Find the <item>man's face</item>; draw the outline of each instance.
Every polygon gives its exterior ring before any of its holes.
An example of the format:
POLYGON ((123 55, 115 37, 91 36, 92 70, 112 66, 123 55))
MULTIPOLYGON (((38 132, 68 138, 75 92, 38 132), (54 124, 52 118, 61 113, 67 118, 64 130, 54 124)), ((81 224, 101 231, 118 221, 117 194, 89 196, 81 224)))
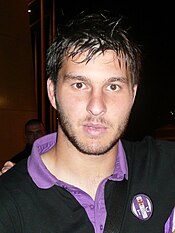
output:
POLYGON ((66 136, 65 139, 70 141, 74 147, 75 147, 80 151, 86 154, 98 155, 108 152, 116 143, 124 131, 126 127, 136 92, 136 86, 132 86, 127 74, 123 61, 119 67, 118 59, 113 51, 108 51, 103 54, 97 56, 87 63, 78 63, 84 59, 85 54, 82 54, 76 57, 76 61, 70 58, 63 63, 63 66, 59 73, 59 79, 56 93, 56 97, 52 103, 54 107, 58 109, 59 126, 66 136))
POLYGON ((33 125, 28 125, 26 129, 25 135, 26 143, 29 145, 33 145, 33 142, 37 139, 45 135, 45 129, 43 125, 41 124, 31 124, 33 125))

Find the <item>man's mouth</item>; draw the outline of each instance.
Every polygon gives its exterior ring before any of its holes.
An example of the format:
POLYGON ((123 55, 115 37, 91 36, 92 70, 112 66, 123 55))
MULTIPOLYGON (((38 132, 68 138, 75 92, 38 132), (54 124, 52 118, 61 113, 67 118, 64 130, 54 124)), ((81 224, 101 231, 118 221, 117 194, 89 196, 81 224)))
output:
POLYGON ((83 126, 85 132, 91 135, 95 135, 93 136, 103 134, 107 131, 107 127, 103 125, 99 124, 89 123, 85 124, 83 126))

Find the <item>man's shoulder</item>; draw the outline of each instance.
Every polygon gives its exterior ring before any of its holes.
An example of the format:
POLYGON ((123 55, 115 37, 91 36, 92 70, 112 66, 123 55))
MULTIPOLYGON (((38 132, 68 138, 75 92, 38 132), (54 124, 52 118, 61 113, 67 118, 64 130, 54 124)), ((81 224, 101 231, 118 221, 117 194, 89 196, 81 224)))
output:
MULTIPOLYGON (((157 182, 162 182, 163 185, 163 180, 166 176, 168 180, 168 182, 164 183, 164 185, 168 185, 169 184, 174 186, 175 182, 174 183, 175 172, 174 168, 175 160, 175 142, 171 141, 168 141, 158 140, 148 136, 143 139, 143 140, 135 142, 124 141, 123 143, 126 154, 126 156, 130 173, 132 172, 135 173, 135 177, 140 177, 140 174, 148 178, 150 178, 150 180, 157 179, 157 182)), ((143 176, 142 179, 143 181, 143 176)))
POLYGON ((167 146, 171 148, 175 148, 175 141, 171 141, 165 140, 155 139, 154 137, 150 136, 146 136, 141 139, 139 140, 130 140, 123 138, 125 139, 122 139, 123 144, 127 146, 141 147, 145 147, 150 145, 155 146, 160 146, 158 145, 167 146))
POLYGON ((123 139, 122 142, 125 150, 128 155, 137 154, 144 155, 148 156, 148 155, 152 156, 153 154, 155 157, 156 153, 158 156, 166 156, 166 158, 168 158, 167 156, 173 156, 175 160, 175 143, 174 141, 170 141, 160 140, 154 138, 150 136, 147 136, 142 139, 137 141, 131 141, 123 139))

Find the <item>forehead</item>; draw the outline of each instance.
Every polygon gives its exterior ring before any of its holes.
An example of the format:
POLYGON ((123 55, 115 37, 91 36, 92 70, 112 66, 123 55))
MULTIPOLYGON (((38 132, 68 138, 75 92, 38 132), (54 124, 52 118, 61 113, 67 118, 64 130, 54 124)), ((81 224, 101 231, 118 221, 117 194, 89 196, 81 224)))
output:
POLYGON ((41 124, 31 124, 33 125, 29 125, 26 127, 26 131, 34 132, 38 130, 43 130, 43 125, 41 124))
POLYGON ((104 74, 104 75, 108 74, 110 76, 114 76, 118 75, 127 76, 127 71, 126 66, 125 57, 120 54, 118 56, 114 51, 110 50, 108 50, 103 53, 100 52, 94 55, 91 59, 87 61, 88 51, 78 54, 73 57, 74 58, 70 57, 63 62, 62 70, 63 74, 67 72, 74 73, 80 72, 89 75, 98 75, 98 72, 100 75, 104 74))

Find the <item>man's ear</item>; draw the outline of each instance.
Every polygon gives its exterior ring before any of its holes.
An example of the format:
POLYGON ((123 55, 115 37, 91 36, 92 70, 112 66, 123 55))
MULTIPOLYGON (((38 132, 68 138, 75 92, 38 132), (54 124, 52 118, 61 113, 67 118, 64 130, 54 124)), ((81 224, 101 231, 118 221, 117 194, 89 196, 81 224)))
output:
POLYGON ((52 106, 56 109, 57 109, 56 105, 55 94, 55 90, 54 92, 55 88, 53 82, 50 78, 48 78, 47 83, 47 91, 50 102, 52 106))

